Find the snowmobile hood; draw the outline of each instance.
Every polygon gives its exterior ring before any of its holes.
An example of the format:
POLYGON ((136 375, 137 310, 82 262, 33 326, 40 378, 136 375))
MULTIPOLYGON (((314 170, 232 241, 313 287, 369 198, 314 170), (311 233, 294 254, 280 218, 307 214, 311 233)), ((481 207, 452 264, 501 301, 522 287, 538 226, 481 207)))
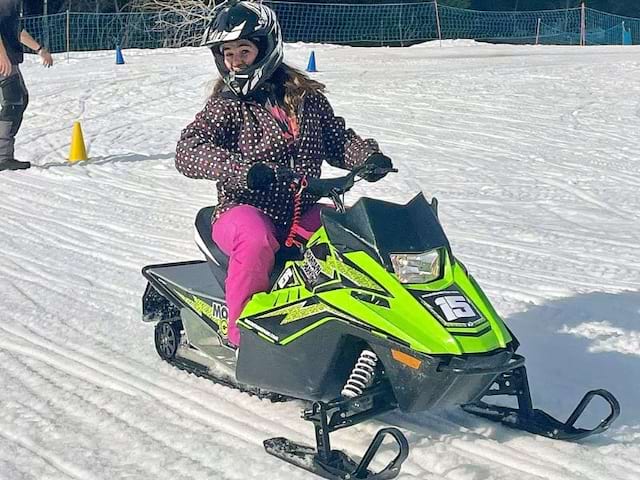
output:
POLYGON ((390 253, 420 253, 444 246, 450 254, 450 245, 433 209, 421 192, 405 205, 396 204, 364 197, 360 199, 344 213, 328 209, 323 210, 321 214, 322 221, 331 244, 340 252, 356 250, 363 250, 375 258, 379 258, 388 271, 393 271, 390 257, 390 253))

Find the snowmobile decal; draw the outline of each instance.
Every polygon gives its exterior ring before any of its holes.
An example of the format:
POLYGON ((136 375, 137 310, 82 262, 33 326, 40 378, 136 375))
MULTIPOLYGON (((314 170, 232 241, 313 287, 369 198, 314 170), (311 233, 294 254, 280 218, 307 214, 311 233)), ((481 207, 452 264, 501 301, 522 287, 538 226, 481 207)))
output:
POLYGON ((377 282, 376 282, 354 265, 349 265, 347 259, 339 259, 334 256, 329 256, 324 264, 323 271, 331 277, 336 278, 346 277, 348 279, 354 284, 364 288, 370 289, 376 291, 384 291, 377 282))
POLYGON ((282 273, 276 283, 276 289, 273 290, 283 289, 299 285, 295 277, 293 268, 286 268, 282 273))
POLYGON ((280 325, 285 325, 313 315, 328 310, 323 304, 307 305, 305 300, 302 304, 295 305, 289 308, 286 313, 284 319, 280 323, 280 325))
POLYGON ((323 243, 306 250, 304 256, 304 263, 300 267, 300 272, 304 279, 307 288, 316 292, 326 289, 330 284, 334 284, 334 288, 338 288, 341 284, 348 287, 357 287, 379 293, 387 293, 385 289, 370 276, 365 273, 359 266, 330 248, 328 244, 323 243))
POLYGON ((300 265, 301 271, 308 284, 315 284, 322 270, 321 266, 311 250, 310 249, 305 251, 304 256, 304 262, 300 265))
POLYGON ((174 290, 174 293, 195 311, 198 315, 203 315, 212 320, 217 324, 221 335, 226 336, 228 328, 228 310, 227 306, 216 302, 211 302, 211 304, 194 295, 190 296, 184 293, 174 290))
POLYGON ((342 318, 339 312, 313 298, 308 297, 293 304, 258 315, 240 319, 239 322, 267 335, 271 341, 272 340, 283 345, 292 341, 312 329, 317 327, 329 320, 342 318))
POLYGON ((461 291, 454 287, 447 290, 433 293, 423 294, 419 297, 437 319, 447 328, 454 327, 462 328, 469 327, 476 327, 488 321, 476 310, 471 302, 461 291))

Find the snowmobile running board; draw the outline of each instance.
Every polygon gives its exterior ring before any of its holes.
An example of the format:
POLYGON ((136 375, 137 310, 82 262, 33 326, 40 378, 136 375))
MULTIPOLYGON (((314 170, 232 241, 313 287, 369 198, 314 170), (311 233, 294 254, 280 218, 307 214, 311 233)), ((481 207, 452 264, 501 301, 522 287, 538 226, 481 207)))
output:
POLYGON ((618 401, 611 393, 604 389, 592 390, 587 392, 566 421, 562 422, 541 410, 533 408, 525 366, 521 366, 496 378, 495 383, 498 387, 489 389, 480 397, 501 395, 516 396, 518 404, 518 408, 507 407, 488 404, 480 400, 461 406, 465 411, 503 424, 508 427, 555 439, 572 441, 576 441, 605 431, 620 414, 620 406, 618 401), (592 400, 596 396, 600 397, 606 401, 611 409, 608 416, 592 429, 576 428, 575 423, 582 414, 592 400))
POLYGON ((303 412, 303 418, 314 423, 316 439, 316 448, 296 443, 282 437, 268 439, 263 442, 266 451, 280 459, 330 480, 350 480, 354 479, 381 480, 393 479, 399 474, 402 463, 407 459, 409 451, 408 441, 402 432, 394 427, 386 427, 377 432, 361 460, 357 463, 342 451, 331 450, 329 438, 330 433, 341 428, 351 426, 397 407, 389 386, 385 383, 378 385, 362 395, 355 398, 326 402, 316 402, 308 409, 303 412), (386 437, 391 437, 397 445, 398 453, 382 470, 375 472, 369 471, 369 466, 386 437))

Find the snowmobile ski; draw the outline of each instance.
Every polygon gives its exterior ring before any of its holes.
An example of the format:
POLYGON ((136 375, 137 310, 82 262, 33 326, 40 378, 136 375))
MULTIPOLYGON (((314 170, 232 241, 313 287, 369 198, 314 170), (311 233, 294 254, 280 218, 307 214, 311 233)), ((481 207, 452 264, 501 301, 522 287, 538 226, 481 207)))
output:
POLYGON ((316 440, 316 448, 294 442, 282 437, 265 440, 263 444, 268 453, 287 462, 323 477, 333 480, 365 479, 372 480, 382 480, 395 478, 399 473, 402 464, 408 456, 409 450, 407 439, 401 431, 394 427, 387 427, 378 431, 360 461, 356 462, 342 451, 331 449, 329 433, 362 422, 394 408, 390 387, 383 382, 371 388, 358 397, 347 399, 341 399, 331 402, 317 402, 303 412, 303 418, 314 423, 316 440), (375 472, 369 469, 371 463, 386 438, 393 439, 397 448, 397 454, 382 470, 375 472))
POLYGON ((501 423, 510 428, 517 429, 554 439, 576 441, 592 435, 605 432, 620 413, 620 405, 616 398, 609 392, 602 389, 588 391, 566 421, 562 422, 542 410, 533 408, 525 366, 522 366, 510 372, 501 374, 483 396, 495 396, 499 395, 516 396, 518 408, 492 405, 481 400, 461 406, 467 412, 501 423), (599 397, 605 400, 610 408, 610 412, 598 425, 591 429, 577 428, 575 424, 594 397, 599 397))

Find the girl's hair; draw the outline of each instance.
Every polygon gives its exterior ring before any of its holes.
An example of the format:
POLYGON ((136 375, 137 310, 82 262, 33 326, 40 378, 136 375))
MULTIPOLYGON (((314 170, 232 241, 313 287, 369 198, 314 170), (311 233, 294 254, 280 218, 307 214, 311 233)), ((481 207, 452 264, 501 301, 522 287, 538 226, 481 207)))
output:
MULTIPOLYGON (((304 95, 324 92, 326 88, 324 84, 311 78, 303 72, 284 63, 282 63, 280 67, 275 71, 270 80, 276 87, 276 89, 284 89, 279 92, 284 100, 284 106, 288 114, 295 115, 304 95)), ((212 94, 213 97, 218 96, 226 85, 221 77, 215 83, 212 94)))

